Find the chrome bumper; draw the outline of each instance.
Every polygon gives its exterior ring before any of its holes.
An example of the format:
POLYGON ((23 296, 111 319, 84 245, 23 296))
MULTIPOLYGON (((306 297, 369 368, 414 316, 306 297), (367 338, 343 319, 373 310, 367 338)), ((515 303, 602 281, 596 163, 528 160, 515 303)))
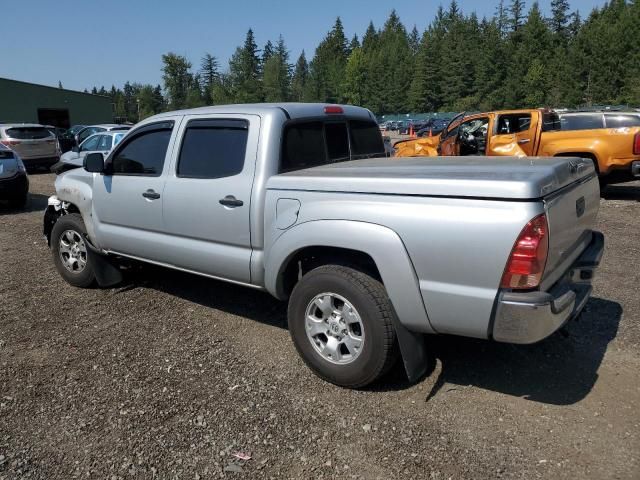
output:
POLYGON ((493 339, 502 342, 522 344, 534 343, 547 337, 560 328, 568 321, 578 316, 587 302, 592 290, 591 283, 595 270, 598 266, 604 250, 604 236, 599 232, 594 232, 589 245, 564 276, 547 292, 536 291, 523 293, 517 292, 501 292, 498 297, 492 332, 493 339))

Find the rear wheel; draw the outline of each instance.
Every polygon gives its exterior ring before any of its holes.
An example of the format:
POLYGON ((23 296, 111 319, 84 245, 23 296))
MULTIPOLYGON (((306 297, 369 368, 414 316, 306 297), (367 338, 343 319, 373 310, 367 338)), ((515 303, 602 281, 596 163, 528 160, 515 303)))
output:
POLYGON ((297 349, 307 365, 320 377, 334 384, 351 388, 363 387, 377 380, 393 365, 397 357, 397 351, 393 326, 394 312, 384 286, 373 278, 357 270, 345 266, 328 265, 317 268, 306 274, 294 288, 289 302, 288 315, 290 333, 297 349))
POLYGON ((53 227, 51 235, 51 243, 53 260, 57 270, 64 279, 73 286, 85 288, 94 284, 95 280, 94 270, 88 254, 88 248, 85 240, 86 230, 80 214, 74 213, 60 217, 53 227))

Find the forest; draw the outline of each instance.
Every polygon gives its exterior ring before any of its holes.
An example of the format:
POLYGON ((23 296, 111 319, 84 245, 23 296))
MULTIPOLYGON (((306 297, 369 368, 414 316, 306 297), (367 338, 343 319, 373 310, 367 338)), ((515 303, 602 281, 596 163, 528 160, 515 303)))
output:
POLYGON ((111 96, 116 119, 134 121, 162 111, 216 104, 291 101, 346 103, 367 107, 378 115, 391 113, 478 110, 529 107, 571 108, 596 105, 617 105, 640 106, 640 0, 612 0, 583 18, 570 8, 569 0, 550 0, 549 17, 543 16, 539 2, 533 2, 528 10, 524 0, 499 0, 492 18, 479 18, 474 12, 466 13, 452 0, 447 8, 439 6, 436 12, 415 12, 420 15, 436 15, 423 33, 415 27, 408 29, 393 10, 381 28, 370 22, 365 32, 347 34, 339 17, 310 57, 303 51, 294 62, 282 35, 259 48, 250 28, 243 45, 238 46, 225 69, 213 52, 204 52, 196 66, 184 56, 169 52, 162 56, 162 86, 128 82, 121 88, 92 88, 91 93, 111 96))

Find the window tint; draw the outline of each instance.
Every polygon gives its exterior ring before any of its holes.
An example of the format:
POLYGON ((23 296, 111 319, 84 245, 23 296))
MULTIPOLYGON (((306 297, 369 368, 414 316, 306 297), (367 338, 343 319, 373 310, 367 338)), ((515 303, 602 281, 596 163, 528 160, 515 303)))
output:
POLYGON ((178 164, 177 173, 178 177, 199 178, 218 178, 236 175, 242 171, 244 164, 248 134, 248 122, 241 120, 198 120, 189 122, 183 138, 178 164))
POLYGON ((325 126, 325 133, 328 157, 330 161, 343 161, 349 159, 349 143, 346 124, 342 123, 327 123, 325 126))
POLYGON ((561 115, 561 130, 578 130, 599 129, 604 127, 603 122, 603 114, 582 114, 578 115, 561 115))
POLYGON ((616 128, 627 127, 640 126, 640 114, 638 115, 605 115, 606 128, 616 128))
POLYGON ((14 127, 6 130, 7 137, 11 138, 28 140, 33 139, 42 139, 47 138, 53 136, 50 131, 43 127, 14 127))
POLYGON ((171 129, 160 129, 143 131, 134 136, 117 151, 112 161, 112 170, 114 174, 146 175, 155 176, 161 175, 162 170, 171 133, 171 129))
POLYGON ((379 156, 385 156, 385 149, 380 132, 376 124, 372 122, 356 121, 351 121, 349 124, 351 139, 351 151, 353 159, 366 157, 379 156))
POLYGON ((87 139, 86 141, 82 143, 80 147, 80 151, 93 151, 98 150, 98 145, 101 138, 101 136, 97 135, 87 139))
POLYGON ((497 129, 496 133, 499 135, 502 134, 513 134, 528 130, 531 124, 531 114, 514 114, 512 115, 501 115, 498 120, 497 129))
POLYGON ((323 125, 320 121, 301 124, 295 124, 286 128, 284 136, 284 145, 282 155, 281 171, 285 172, 295 170, 313 167, 327 163, 325 148, 323 129, 323 125))
POLYGON ((111 149, 112 139, 111 135, 100 135, 99 137, 100 139, 97 150, 102 151, 108 151, 111 149))
POLYGON ((543 113, 542 118, 542 132, 549 131, 556 131, 561 129, 561 124, 559 116, 553 112, 546 112, 548 113, 543 113))

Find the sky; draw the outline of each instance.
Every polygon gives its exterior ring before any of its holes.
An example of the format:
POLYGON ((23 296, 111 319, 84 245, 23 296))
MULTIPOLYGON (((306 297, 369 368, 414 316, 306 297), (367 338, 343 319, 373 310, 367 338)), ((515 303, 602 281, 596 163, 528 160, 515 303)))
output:
MULTIPOLYGON (((67 0, 0 0, 0 9, 3 13, 2 30, 3 49, 0 55, 0 77, 54 86, 60 81, 65 88, 81 90, 95 86, 120 87, 127 81, 156 84, 161 83, 161 55, 170 51, 187 57, 196 70, 204 53, 210 53, 219 59, 223 70, 227 69, 229 57, 244 40, 248 28, 253 28, 259 48, 268 40, 276 41, 282 33, 294 63, 303 48, 310 61, 317 45, 331 28, 337 16, 341 17, 348 38, 355 33, 361 38, 370 20, 380 29, 393 7, 409 31, 415 24, 421 33, 432 20, 438 5, 448 6, 450 0, 404 0, 400 2, 372 0, 273 0, 269 1, 251 0, 230 1, 200 0, 165 1, 161 0, 110 0, 106 2, 67 0)), ((465 15, 475 11, 480 18, 494 14, 498 0, 457 0, 465 15)), ((593 8, 604 5, 605 0, 570 0, 572 10, 579 10, 584 19, 593 8)), ((540 0, 543 13, 548 14, 550 0, 540 0)))

